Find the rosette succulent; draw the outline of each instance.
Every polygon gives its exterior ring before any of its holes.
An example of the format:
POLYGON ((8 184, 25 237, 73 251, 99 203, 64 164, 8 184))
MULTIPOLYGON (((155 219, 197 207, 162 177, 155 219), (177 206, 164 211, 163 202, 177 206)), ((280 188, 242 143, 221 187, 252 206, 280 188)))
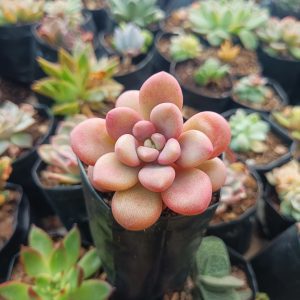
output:
POLYGON ((198 39, 195 35, 191 34, 188 34, 182 33, 180 34, 171 38, 170 51, 171 56, 174 61, 178 62, 186 60, 195 58, 200 54, 202 50, 202 46, 198 39))
POLYGON ((34 118, 35 111, 33 107, 28 104, 24 104, 19 107, 15 104, 9 101, 6 101, 0 104, 0 155, 3 155, 6 151, 17 152, 12 150, 12 148, 27 149, 33 147, 33 138, 31 134, 25 131, 36 122, 34 118))
POLYGON ((4 156, 0 158, 0 206, 4 204, 7 200, 9 196, 9 191, 5 189, 6 184, 9 177, 12 172, 11 162, 12 162, 10 158, 6 156, 4 156))
POLYGON ((44 0, 21 0, 23 1, 15 0, 0 0, 0 26, 4 25, 19 24, 24 24, 36 22, 42 18, 44 14, 44 0))
POLYGON ((217 157, 226 149, 230 142, 230 132, 229 125, 223 117, 213 112, 202 112, 195 115, 183 124, 182 110, 183 98, 180 86, 174 77, 162 71, 152 76, 144 83, 139 91, 127 91, 118 98, 115 108, 108 112, 106 119, 96 118, 88 119, 77 126, 71 133, 71 141, 73 150, 82 162, 88 165, 88 172, 92 185, 101 192, 115 192, 112 198, 111 207, 113 216, 118 223, 128 230, 143 230, 154 224, 161 215, 164 205, 174 212, 183 215, 195 215, 200 214, 208 208, 212 198, 212 192, 220 189, 225 179, 226 172, 222 161, 217 157), (201 165, 210 160, 210 165, 205 172, 201 170, 201 165))
POLYGON ((65 185, 80 184, 81 181, 80 176, 78 164, 76 155, 74 154, 70 145, 70 133, 74 127, 83 121, 87 119, 87 117, 83 115, 75 115, 67 118, 59 124, 58 128, 55 135, 51 137, 51 143, 41 145, 38 149, 38 153, 40 157, 47 165, 47 169, 42 171, 40 175, 42 179, 48 182, 54 182, 59 185, 65 185))
POLYGON ((270 130, 269 124, 261 119, 260 115, 257 113, 251 113, 247 114, 245 110, 241 109, 238 109, 235 114, 230 117, 229 122, 231 130, 232 138, 231 142, 230 147, 233 151, 239 152, 243 152, 252 151, 257 153, 262 152, 266 150, 266 146, 264 142, 270 130))
POLYGON ((233 61, 239 54, 241 50, 240 46, 234 45, 233 45, 231 41, 227 40, 223 42, 217 54, 219 59, 224 62, 229 63, 233 61))

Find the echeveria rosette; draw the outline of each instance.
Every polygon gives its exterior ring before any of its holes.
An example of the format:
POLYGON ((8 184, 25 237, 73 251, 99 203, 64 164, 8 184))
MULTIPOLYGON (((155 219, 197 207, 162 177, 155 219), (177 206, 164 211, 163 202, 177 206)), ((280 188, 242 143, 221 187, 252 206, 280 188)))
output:
POLYGON ((101 192, 114 191, 111 207, 113 216, 117 222, 125 228, 131 230, 144 230, 156 222, 165 206, 176 213, 184 215, 196 215, 205 211, 211 202, 212 192, 217 191, 223 184, 225 180, 226 168, 218 156, 226 149, 230 142, 230 129, 226 120, 221 116, 213 112, 200 112, 183 124, 182 112, 183 98, 181 89, 175 78, 164 72, 153 75, 145 82, 139 91, 127 91, 118 98, 115 108, 108 112, 106 119, 97 118, 89 119, 78 125, 71 133, 72 148, 82 162, 89 165, 88 172, 92 185, 101 192))

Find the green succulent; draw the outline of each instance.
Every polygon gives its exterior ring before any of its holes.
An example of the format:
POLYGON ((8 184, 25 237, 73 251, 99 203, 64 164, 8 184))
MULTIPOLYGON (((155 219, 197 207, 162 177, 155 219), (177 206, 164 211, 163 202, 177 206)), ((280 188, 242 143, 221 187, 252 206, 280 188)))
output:
POLYGON ((112 77, 117 71, 119 61, 115 58, 103 58, 97 61, 93 51, 89 45, 76 51, 71 55, 63 49, 59 49, 59 54, 58 63, 52 63, 40 57, 38 59, 39 64, 43 70, 49 77, 39 80, 33 84, 32 89, 36 92, 52 99, 55 103, 52 109, 56 115, 72 115, 82 113, 91 116, 93 111, 100 112, 105 106, 105 101, 113 102, 119 95, 123 88, 123 86, 115 81, 112 77))
POLYGON ((275 120, 282 126, 289 130, 293 139, 298 140, 300 141, 300 106, 296 106, 292 107, 293 106, 286 106, 280 111, 273 112, 272 114, 275 120))
POLYGON ((283 19, 270 18, 266 25, 260 28, 257 32, 257 34, 261 41, 263 45, 263 49, 270 55, 276 57, 291 58, 296 60, 300 60, 300 21, 291 17, 287 17, 283 19))
POLYGON ((33 147, 33 138, 31 134, 25 131, 36 122, 34 118, 35 111, 32 106, 28 104, 24 104, 19 107, 15 104, 9 101, 6 101, 0 104, 0 155, 4 154, 11 146, 15 146, 22 149, 27 149, 33 147))
POLYGON ((239 38, 244 47, 250 50, 254 50, 258 45, 257 37, 255 33, 256 29, 263 26, 268 19, 268 14, 267 10, 263 9, 253 1, 235 0, 209 0, 201 2, 201 5, 195 9, 190 10, 189 17, 189 22, 190 20, 192 30, 204 36, 212 46, 219 46, 226 40, 232 40, 235 38, 239 38))
POLYGON ((270 88, 267 85, 267 79, 255 74, 254 74, 246 77, 244 77, 237 81, 235 85, 233 90, 233 94, 236 96, 239 101, 246 102, 261 104, 263 104, 269 99, 271 92, 270 88))
POLYGON ((248 289, 241 291, 239 289, 245 286, 245 281, 231 275, 231 264, 227 248, 222 240, 213 236, 204 237, 196 255, 196 268, 198 272, 198 275, 196 279, 196 284, 200 291, 203 300, 245 300, 251 297, 252 292, 248 289))
POLYGON ((115 20, 119 23, 125 22, 129 22, 133 23, 142 28, 144 28, 148 26, 158 22, 164 17, 164 13, 159 8, 156 4, 157 0, 109 0, 108 3, 110 7, 111 12, 115 20))
POLYGON ((195 35, 191 34, 184 34, 184 33, 177 36, 173 36, 171 39, 170 52, 172 59, 177 62, 184 61, 184 60, 196 58, 201 52, 202 50, 202 46, 198 39, 195 35))
POLYGON ((43 230, 33 226, 29 234, 29 247, 22 247, 20 254, 20 259, 27 277, 29 278, 28 282, 12 281, 0 285, 0 298, 6 300, 31 300, 35 299, 46 300, 81 300, 85 299, 92 300, 103 300, 108 298, 112 290, 108 283, 97 279, 89 279, 101 268, 101 262, 94 248, 88 251, 80 259, 81 244, 79 232, 77 228, 72 229, 65 237, 65 238, 57 243, 54 243, 50 236, 46 234, 43 230))
POLYGON ((216 83, 228 75, 229 71, 229 69, 228 65, 222 65, 220 61, 214 58, 210 58, 204 62, 194 74, 194 78, 196 83, 200 86, 206 86, 211 83, 216 83))
POLYGON ((12 172, 12 168, 11 165, 12 161, 9 157, 5 156, 1 157, 0 158, 0 208, 9 198, 9 190, 6 189, 6 187, 7 181, 10 176, 12 172))
POLYGON ((265 293, 260 293, 260 292, 256 294, 255 300, 270 300, 269 296, 265 293))
POLYGON ((239 152, 243 152, 252 151, 257 153, 262 152, 266 150, 266 146, 264 142, 265 141, 270 130, 270 126, 267 122, 263 121, 258 113, 251 113, 247 114, 245 110, 241 109, 238 109, 235 114, 230 117, 229 122, 231 130, 232 137, 230 147, 234 151, 239 152))

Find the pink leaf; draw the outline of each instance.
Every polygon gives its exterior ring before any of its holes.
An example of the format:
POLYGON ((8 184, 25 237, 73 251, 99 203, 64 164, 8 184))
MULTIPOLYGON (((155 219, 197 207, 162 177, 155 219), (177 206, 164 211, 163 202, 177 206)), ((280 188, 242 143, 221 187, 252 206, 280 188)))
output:
POLYGON ((116 103, 115 107, 127 107, 132 109, 136 111, 137 112, 139 112, 139 91, 137 90, 130 90, 121 94, 116 101, 116 103))
POLYGON ((143 146, 139 146, 137 149, 137 153, 139 158, 143 161, 147 163, 153 162, 154 161, 158 158, 159 152, 157 149, 147 147, 143 146))
POLYGON ((163 149, 166 143, 166 139, 162 134, 158 133, 154 133, 151 137, 151 139, 154 144, 156 149, 160 151, 161 150, 163 149))
POLYGON ((180 157, 181 151, 179 143, 176 139, 172 138, 168 140, 160 154, 158 158, 158 163, 162 165, 169 165, 173 163, 180 157))
POLYGON ((137 154, 138 141, 131 135, 129 134, 125 134, 125 135, 120 136, 115 145, 115 153, 118 159, 123 163, 128 166, 132 167, 136 167, 140 165, 140 161, 137 154))
POLYGON ((145 120, 141 120, 134 125, 132 132, 135 137, 140 141, 144 142, 146 139, 152 137, 150 136, 156 132, 156 130, 153 124, 149 121, 145 120))

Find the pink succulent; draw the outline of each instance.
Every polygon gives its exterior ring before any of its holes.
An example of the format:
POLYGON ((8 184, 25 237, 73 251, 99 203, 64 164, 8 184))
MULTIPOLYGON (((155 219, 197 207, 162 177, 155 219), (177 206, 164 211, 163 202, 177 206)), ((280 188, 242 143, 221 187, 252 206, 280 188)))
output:
POLYGON ((196 215, 205 211, 211 202, 212 192, 217 191, 224 183, 227 169, 218 157, 229 145, 231 136, 228 123, 223 117, 213 112, 200 112, 183 124, 182 112, 183 98, 181 89, 175 78, 165 72, 161 72, 150 77, 143 85, 139 91, 127 91, 118 98, 115 108, 108 112, 106 119, 94 118, 85 121, 78 125, 71 133, 72 148, 82 162, 89 165, 88 172, 92 185, 101 192, 114 191, 111 207, 113 216, 117 222, 125 228, 131 230, 142 230, 154 224, 160 216, 163 209, 167 207, 176 213, 184 215, 196 215))

